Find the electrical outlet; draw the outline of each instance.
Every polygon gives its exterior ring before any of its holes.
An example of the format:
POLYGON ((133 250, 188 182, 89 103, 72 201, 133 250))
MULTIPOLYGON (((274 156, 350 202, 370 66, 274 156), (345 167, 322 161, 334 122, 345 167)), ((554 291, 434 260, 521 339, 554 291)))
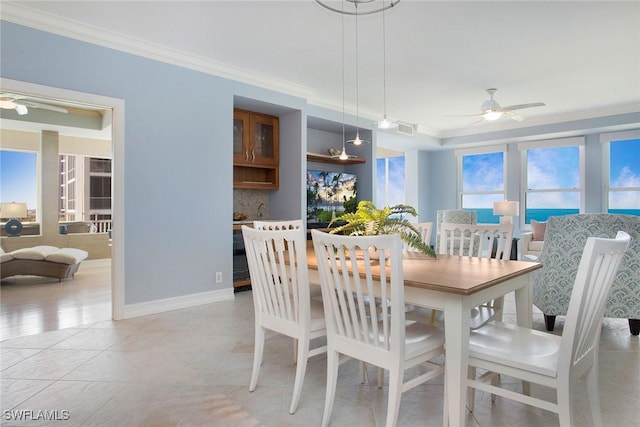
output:
POLYGON ((221 283, 222 281, 222 272, 216 272, 216 276, 215 279, 216 283, 221 283))

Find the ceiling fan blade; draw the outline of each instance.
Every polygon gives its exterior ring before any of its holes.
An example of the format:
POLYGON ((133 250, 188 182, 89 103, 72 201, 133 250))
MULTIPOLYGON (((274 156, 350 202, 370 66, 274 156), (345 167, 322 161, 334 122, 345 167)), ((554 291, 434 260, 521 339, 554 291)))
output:
POLYGON ((464 117, 479 117, 483 115, 483 113, 479 113, 475 114, 459 115, 447 115, 443 117, 457 117, 455 118, 464 117))
POLYGON ((485 121, 484 117, 483 119, 482 117, 481 119, 474 121, 465 125, 463 128, 467 128, 473 126, 477 124, 485 121))
POLYGON ((65 114, 69 112, 67 109, 47 104, 38 103, 30 101, 22 100, 16 100, 15 103, 21 105, 28 107, 42 109, 56 112, 65 114))
POLYGON ((522 104, 514 105, 503 107, 499 111, 506 112, 520 109, 529 108, 543 106, 545 106, 545 103, 530 103, 526 104, 522 104))
POLYGON ((504 116, 520 122, 524 120, 525 119, 521 116, 511 111, 503 111, 504 116))

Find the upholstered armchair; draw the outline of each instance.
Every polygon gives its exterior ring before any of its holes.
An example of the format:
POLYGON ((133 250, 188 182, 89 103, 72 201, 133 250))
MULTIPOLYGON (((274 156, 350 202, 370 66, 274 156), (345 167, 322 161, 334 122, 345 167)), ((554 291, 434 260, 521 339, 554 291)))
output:
POLYGON ((460 224, 477 224, 477 215, 476 211, 472 210, 456 209, 451 210, 438 210, 437 212, 436 225, 437 223, 436 246, 435 244, 436 251, 440 246, 440 223, 445 222, 460 224))
POLYGON ((543 268, 533 274, 533 303, 544 313, 547 330, 553 331, 556 315, 566 316, 573 285, 582 252, 589 236, 613 238, 619 230, 627 232, 632 238, 614 282, 605 308, 604 317, 629 319, 630 330, 633 335, 638 335, 640 331, 640 216, 605 214, 579 214, 572 215, 550 217, 547 223, 545 236, 540 258, 543 268))

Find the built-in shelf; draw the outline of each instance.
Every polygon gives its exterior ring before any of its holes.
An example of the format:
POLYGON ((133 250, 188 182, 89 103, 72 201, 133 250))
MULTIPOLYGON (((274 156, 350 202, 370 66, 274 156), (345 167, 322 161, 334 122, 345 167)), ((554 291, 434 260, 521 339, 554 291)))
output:
POLYGON ((307 153, 307 161, 319 163, 326 163, 342 165, 362 164, 366 163, 366 159, 362 158, 351 158, 346 160, 342 160, 331 157, 333 156, 317 153, 307 153))

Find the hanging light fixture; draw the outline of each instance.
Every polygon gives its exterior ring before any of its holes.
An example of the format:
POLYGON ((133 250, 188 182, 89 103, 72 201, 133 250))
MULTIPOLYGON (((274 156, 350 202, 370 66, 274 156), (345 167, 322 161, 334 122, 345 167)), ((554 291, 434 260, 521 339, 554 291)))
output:
MULTIPOLYGON (((359 87, 358 46, 358 13, 355 13, 355 61, 356 67, 355 71, 356 75, 356 137, 351 140, 347 140, 346 142, 357 146, 370 143, 369 141, 360 138, 359 131, 359 87)), ((349 1, 354 1, 355 3, 356 11, 358 5, 363 0, 346 0, 349 1)))
POLYGON ((337 9, 326 4, 326 0, 316 0, 316 3, 331 11, 343 14, 352 15, 364 15, 373 14, 384 11, 393 7, 398 4, 401 0, 391 0, 389 4, 385 6, 384 1, 382 2, 382 6, 379 8, 374 0, 346 0, 347 2, 352 4, 354 8, 353 10, 345 10, 343 3, 342 9, 337 9), (358 9, 359 4, 363 6, 359 11, 358 9))
POLYGON ((357 157, 354 155, 350 155, 346 153, 345 138, 346 140, 345 133, 345 72, 344 59, 345 55, 344 40, 344 13, 341 19, 342 23, 342 47, 342 95, 343 99, 342 112, 342 150, 339 154, 331 156, 332 158, 342 160, 346 160, 357 157))
POLYGON ((387 118, 386 101, 386 34, 385 15, 384 0, 383 1, 382 17, 382 21, 383 49, 383 119, 377 123, 379 129, 393 129, 397 128, 399 124, 395 121, 391 121, 387 118))

